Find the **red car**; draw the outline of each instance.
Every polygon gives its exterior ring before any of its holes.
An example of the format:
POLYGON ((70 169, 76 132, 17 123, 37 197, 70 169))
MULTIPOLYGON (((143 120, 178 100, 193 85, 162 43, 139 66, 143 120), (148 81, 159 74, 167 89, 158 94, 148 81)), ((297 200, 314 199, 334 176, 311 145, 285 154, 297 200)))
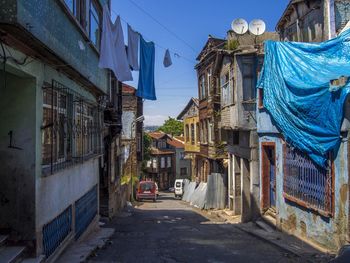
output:
POLYGON ((143 199, 150 199, 156 202, 157 198, 156 186, 155 182, 151 181, 141 181, 139 184, 136 195, 136 200, 139 201, 143 199))

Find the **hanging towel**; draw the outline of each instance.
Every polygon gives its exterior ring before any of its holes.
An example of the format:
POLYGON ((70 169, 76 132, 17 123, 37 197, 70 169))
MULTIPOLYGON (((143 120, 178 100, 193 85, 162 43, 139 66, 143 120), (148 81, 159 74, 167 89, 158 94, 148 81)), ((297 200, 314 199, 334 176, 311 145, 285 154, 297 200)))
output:
POLYGON ((138 89, 136 95, 145 99, 156 100, 154 77, 155 53, 155 47, 153 42, 146 42, 141 35, 140 38, 140 69, 138 85, 138 89))
POLYGON ((168 67, 172 65, 172 62, 169 50, 167 49, 166 49, 164 58, 163 63, 164 67, 168 67))
POLYGON ((110 15, 109 10, 107 4, 103 8, 103 23, 101 45, 99 65, 100 68, 107 68, 112 70, 119 81, 128 81, 132 80, 132 76, 127 57, 124 41, 123 33, 119 15, 116 19, 115 23, 113 25, 110 19, 110 15))
POLYGON ((127 53, 129 64, 134 71, 140 70, 139 69, 138 60, 139 40, 139 33, 135 32, 128 23, 127 27, 128 29, 128 46, 127 53))

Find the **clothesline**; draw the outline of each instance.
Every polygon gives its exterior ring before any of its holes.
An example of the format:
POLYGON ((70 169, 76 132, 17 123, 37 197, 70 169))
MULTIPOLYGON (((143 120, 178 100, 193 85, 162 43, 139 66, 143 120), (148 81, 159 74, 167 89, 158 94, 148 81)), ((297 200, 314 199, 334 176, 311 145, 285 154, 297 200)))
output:
MULTIPOLYGON (((138 31, 147 41, 152 41, 155 45, 156 46, 161 49, 166 50, 168 49, 170 53, 172 53, 174 57, 181 58, 187 61, 192 64, 196 64, 196 61, 193 60, 182 55, 181 55, 177 52, 173 51, 170 49, 163 47, 165 46, 160 45, 157 43, 153 41, 148 37, 143 34, 142 34, 138 31)), ((114 15, 119 16, 122 21, 127 25, 130 25, 130 23, 124 19, 124 18, 119 15, 112 9, 111 10, 113 14, 114 12, 114 15)))

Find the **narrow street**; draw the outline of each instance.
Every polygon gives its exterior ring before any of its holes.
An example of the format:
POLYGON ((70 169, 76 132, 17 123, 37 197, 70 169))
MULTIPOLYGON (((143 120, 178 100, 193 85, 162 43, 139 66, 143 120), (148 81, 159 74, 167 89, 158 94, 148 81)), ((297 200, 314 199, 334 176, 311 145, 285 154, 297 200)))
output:
POLYGON ((243 232, 232 224, 226 224, 220 219, 216 217, 210 218, 201 214, 183 201, 174 199, 173 193, 161 193, 157 202, 146 201, 133 209, 132 213, 126 213, 104 226, 116 229, 110 243, 104 249, 96 251, 96 256, 91 258, 89 262, 212 262, 303 262, 302 260, 279 249, 272 245, 243 232))

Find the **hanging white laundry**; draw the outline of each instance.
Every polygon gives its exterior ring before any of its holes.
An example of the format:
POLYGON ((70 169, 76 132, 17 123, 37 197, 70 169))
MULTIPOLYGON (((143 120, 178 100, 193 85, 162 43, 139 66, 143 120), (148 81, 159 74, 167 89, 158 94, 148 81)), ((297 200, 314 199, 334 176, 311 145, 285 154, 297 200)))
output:
POLYGON ((103 10, 103 21, 102 32, 101 45, 99 65, 100 68, 107 68, 112 70, 119 81, 129 81, 133 79, 129 65, 126 52, 123 33, 119 15, 116 19, 114 25, 111 21, 110 17, 110 13, 107 5, 104 5, 103 10))
POLYGON ((130 25, 129 24, 127 25, 128 31, 128 44, 127 53, 129 64, 134 71, 140 70, 139 69, 138 57, 139 45, 139 39, 140 35, 132 29, 130 25))
POLYGON ((163 62, 164 67, 168 67, 172 65, 172 62, 169 50, 167 49, 166 49, 163 62))

